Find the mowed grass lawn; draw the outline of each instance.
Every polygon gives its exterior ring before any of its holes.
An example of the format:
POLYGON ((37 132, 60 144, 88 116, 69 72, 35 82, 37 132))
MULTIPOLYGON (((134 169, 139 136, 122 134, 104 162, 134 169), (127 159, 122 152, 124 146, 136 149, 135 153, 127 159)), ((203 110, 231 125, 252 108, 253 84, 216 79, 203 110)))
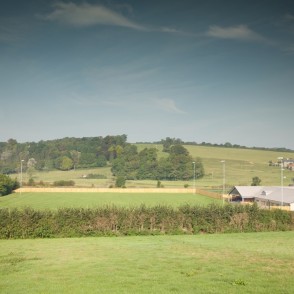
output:
POLYGON ((0 240, 0 293, 121 293, 261 293, 294 293, 294 252, 293 248, 294 240, 293 232, 273 232, 268 233, 224 234, 188 236, 145 236, 57 239, 0 240))
POLYGON ((89 208, 107 205, 112 205, 128 207, 138 206, 144 203, 146 206, 165 205, 175 207, 186 204, 195 205, 207 205, 211 203, 221 203, 220 200, 211 198, 197 194, 157 193, 132 193, 128 194, 124 193, 114 193, 110 192, 104 193, 82 193, 76 192, 60 193, 50 192, 44 193, 33 192, 29 193, 16 193, 6 196, 0 197, 0 207, 16 208, 30 207, 36 209, 55 209, 67 207, 79 207, 89 208))

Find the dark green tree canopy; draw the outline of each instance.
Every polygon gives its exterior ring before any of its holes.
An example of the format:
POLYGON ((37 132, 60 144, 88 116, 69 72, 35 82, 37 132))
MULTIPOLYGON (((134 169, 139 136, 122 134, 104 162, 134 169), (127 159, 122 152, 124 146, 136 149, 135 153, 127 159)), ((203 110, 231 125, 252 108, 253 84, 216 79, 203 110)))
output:
POLYGON ((200 158, 193 159, 186 148, 178 144, 171 147, 167 158, 158 158, 157 149, 155 148, 146 148, 138 153, 135 146, 128 147, 113 161, 112 170, 114 176, 122 176, 128 179, 132 179, 177 180, 188 180, 193 178, 194 174, 194 167, 193 162, 195 162, 195 174, 197 178, 204 176, 204 169, 200 158))
POLYGON ((9 195, 7 194, 13 193, 11 192, 19 187, 19 184, 17 180, 12 180, 9 176, 2 174, 0 174, 0 196, 9 195))
POLYGON ((252 181, 251 186, 259 186, 261 183, 261 179, 257 176, 256 176, 252 178, 252 181))
POLYGON ((92 137, 74 138, 68 138, 68 137, 61 139, 36 142, 19 143, 15 140, 11 139, 6 142, 0 142, 0 172, 5 173, 14 173, 19 172, 21 160, 24 160, 23 168, 26 170, 30 159, 34 158, 37 163, 33 166, 37 170, 46 170, 54 168, 63 169, 68 169, 72 164, 69 163, 71 159, 74 168, 82 168, 106 166, 107 161, 117 157, 128 144, 126 135, 122 135, 120 136, 92 137), (61 165, 62 159, 65 157, 69 158, 70 160, 66 160, 68 164, 61 165))

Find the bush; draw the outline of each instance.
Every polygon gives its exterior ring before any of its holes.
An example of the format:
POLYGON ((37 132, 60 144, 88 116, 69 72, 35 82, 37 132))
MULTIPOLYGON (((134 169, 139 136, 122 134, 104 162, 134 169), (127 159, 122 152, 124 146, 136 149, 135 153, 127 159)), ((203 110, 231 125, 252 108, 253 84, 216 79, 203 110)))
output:
POLYGON ((120 176, 118 177, 117 177, 115 185, 116 187, 120 187, 125 188, 125 185, 126 181, 125 177, 120 176))
POLYGON ((91 174, 93 173, 89 174, 85 176, 83 176, 83 178, 88 179, 106 179, 108 178, 104 175, 100 174, 91 174))
POLYGON ((18 188, 19 188, 19 184, 17 180, 12 180, 9 176, 2 174, 0 174, 0 196, 8 195, 8 194, 12 193, 12 191, 18 188))
POLYGON ((35 186, 35 182, 33 178, 30 178, 27 184, 29 186, 35 186))
POLYGON ((53 184, 53 186, 74 186, 75 184, 75 182, 71 180, 62 180, 58 181, 55 181, 53 184))

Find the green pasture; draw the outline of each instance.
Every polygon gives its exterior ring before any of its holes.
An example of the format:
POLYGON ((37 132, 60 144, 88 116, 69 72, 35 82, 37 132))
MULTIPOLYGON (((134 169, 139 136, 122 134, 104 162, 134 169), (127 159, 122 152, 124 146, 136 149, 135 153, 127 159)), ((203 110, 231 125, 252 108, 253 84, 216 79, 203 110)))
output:
MULTIPOLYGON (((252 178, 257 176, 262 180, 260 185, 280 185, 281 177, 280 167, 269 166, 268 163, 271 159, 274 163, 278 157, 293 158, 294 153, 286 152, 279 152, 260 150, 214 147, 186 145, 184 145, 194 158, 199 157, 202 159, 205 170, 205 176, 200 179, 196 179, 196 186, 209 188, 218 186, 221 187, 223 182, 223 168, 221 160, 225 160, 225 176, 227 189, 236 185, 251 185, 252 178)), ((108 167, 78 170, 62 171, 37 171, 32 175, 35 182, 43 181, 45 183, 51 184, 55 181, 60 180, 73 180, 78 187, 108 187, 116 182, 112 175, 110 166, 108 167), (97 174, 105 176, 107 179, 87 179, 83 177, 88 174, 97 174)), ((158 181, 152 180, 142 180, 138 181, 126 181, 126 187, 156 187, 158 181)), ((184 187, 187 183, 191 188, 194 184, 193 180, 187 181, 166 181, 162 180, 162 185, 167 188, 178 187, 184 187)), ((162 145, 148 144, 137 144, 139 151, 145 148, 157 147, 159 156, 167 156, 167 153, 162 153, 162 145)), ((284 186, 291 184, 294 176, 294 171, 284 170, 284 186)), ((23 172, 23 181, 28 182, 29 176, 23 172)), ((19 179, 21 175, 10 175, 19 179)))
POLYGON ((32 192, 30 193, 14 193, 7 196, 0 197, 0 207, 13 208, 17 208, 30 207, 34 209, 55 209, 67 207, 76 208, 94 208, 100 206, 111 205, 127 207, 139 206, 144 203, 147 206, 166 205, 176 207, 186 204, 195 205, 207 205, 211 203, 220 203, 220 200, 207 197, 202 195, 196 194, 156 193, 114 193, 110 192, 104 193, 82 193, 76 192, 60 193, 50 192, 44 193, 32 192))
MULTIPOLYGON (((47 183, 52 184, 56 181, 63 180, 73 180, 76 186, 85 187, 108 187, 112 184, 114 184, 114 181, 112 177, 111 168, 109 167, 100 167, 102 168, 83 169, 79 169, 67 171, 54 170, 50 171, 34 171, 33 178, 36 183, 42 181, 46 184, 47 183), (85 176, 89 174, 97 174, 102 175, 106 177, 106 179, 86 179, 85 176)), ((23 181, 28 183, 29 178, 28 173, 23 173, 23 181)), ((15 177, 15 175, 11 175, 11 177, 15 177)), ((16 176, 20 179, 20 175, 16 176)))
POLYGON ((294 237, 293 232, 276 232, 274 233, 259 233, 211 235, 113 237, 93 238, 51 239, 0 240, 0 293, 108 293, 239 293, 262 293, 289 294, 294 292, 294 253, 293 249, 294 237))
MULTIPOLYGON (((252 179, 254 176, 258 176, 262 180, 261 185, 271 185, 273 186, 281 184, 281 172, 280 167, 269 166, 269 161, 276 162, 278 157, 290 158, 294 158, 294 153, 288 152, 279 152, 263 150, 246 149, 202 146, 188 145, 184 145, 184 146, 194 158, 199 157, 202 159, 205 171, 205 176, 201 179, 196 179, 196 186, 203 187, 221 186, 223 182, 223 165, 220 161, 225 160, 225 170, 226 186, 229 187, 239 185, 251 185, 252 179)), ((162 153, 162 145, 148 144, 137 144, 139 150, 153 146, 157 148, 160 156, 166 156, 166 153, 162 153)), ((294 172, 286 169, 284 171, 284 185, 286 186, 293 182, 291 180, 294 176, 294 172)), ((166 182, 165 186, 175 185, 175 183, 170 182, 166 182)), ((182 186, 185 183, 181 181, 177 183, 182 186)), ((187 183, 193 186, 193 180, 187 183)))

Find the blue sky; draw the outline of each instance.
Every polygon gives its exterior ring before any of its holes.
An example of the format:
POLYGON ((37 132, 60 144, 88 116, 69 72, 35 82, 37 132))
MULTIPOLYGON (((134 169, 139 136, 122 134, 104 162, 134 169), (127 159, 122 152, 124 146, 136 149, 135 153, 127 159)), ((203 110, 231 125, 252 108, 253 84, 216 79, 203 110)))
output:
POLYGON ((247 146, 280 147, 294 148, 293 128, 294 116, 294 1, 249 0, 245 1, 189 0, 174 1, 150 0, 117 1, 113 0, 97 1, 0 0, 0 142, 13 138, 20 142, 35 141, 69 137, 101 136, 127 134, 129 142, 146 141, 152 142, 167 137, 180 138, 185 141, 238 144, 247 146))

